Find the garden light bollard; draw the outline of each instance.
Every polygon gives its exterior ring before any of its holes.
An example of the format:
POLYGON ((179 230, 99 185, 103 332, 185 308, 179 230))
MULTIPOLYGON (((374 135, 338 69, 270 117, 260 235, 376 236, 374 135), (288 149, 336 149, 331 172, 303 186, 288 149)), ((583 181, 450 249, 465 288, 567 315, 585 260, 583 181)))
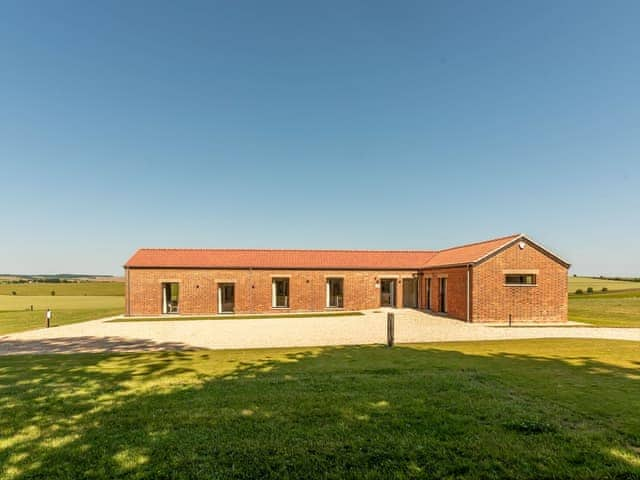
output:
POLYGON ((387 316, 387 346, 391 348, 394 344, 394 313, 388 313, 387 316))

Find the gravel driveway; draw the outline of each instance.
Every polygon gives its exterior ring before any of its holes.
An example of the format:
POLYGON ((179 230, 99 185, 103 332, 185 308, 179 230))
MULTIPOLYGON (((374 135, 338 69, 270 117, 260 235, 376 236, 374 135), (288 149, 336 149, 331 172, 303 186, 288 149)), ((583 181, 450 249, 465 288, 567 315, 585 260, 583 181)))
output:
MULTIPOLYGON (((0 354, 93 352, 102 351, 145 351, 200 348, 209 349, 232 349, 371 344, 386 343, 386 311, 365 311, 365 315, 344 317, 274 318, 239 320, 192 320, 144 322, 110 322, 104 319, 18 333, 0 337, 0 354)), ((640 341, 640 328, 598 328, 578 326, 521 326, 512 328, 477 324, 469 324, 408 309, 400 309, 396 311, 396 343, 407 343, 539 338, 599 338, 633 340, 640 341)))

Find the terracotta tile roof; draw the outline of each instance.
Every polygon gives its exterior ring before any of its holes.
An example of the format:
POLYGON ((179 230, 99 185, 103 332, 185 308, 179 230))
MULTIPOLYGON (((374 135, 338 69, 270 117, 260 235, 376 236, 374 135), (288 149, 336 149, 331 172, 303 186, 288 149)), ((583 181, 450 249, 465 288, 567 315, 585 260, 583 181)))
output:
POLYGON ((508 236, 490 240, 451 248, 439 251, 422 266, 426 268, 449 265, 467 264, 476 262, 496 250, 516 239, 523 236, 519 234, 508 236))
POLYGON ((139 249, 127 263, 125 267, 167 267, 254 268, 301 268, 368 269, 372 268, 391 269, 414 269, 423 264, 436 253, 432 251, 372 251, 350 250, 289 250, 215 249, 139 249))
POLYGON ((294 268, 311 269, 415 269, 466 263, 472 263, 513 240, 520 235, 511 236, 439 251, 389 251, 367 250, 285 250, 249 249, 140 249, 126 262, 125 267, 186 268, 257 268, 280 269, 294 268))

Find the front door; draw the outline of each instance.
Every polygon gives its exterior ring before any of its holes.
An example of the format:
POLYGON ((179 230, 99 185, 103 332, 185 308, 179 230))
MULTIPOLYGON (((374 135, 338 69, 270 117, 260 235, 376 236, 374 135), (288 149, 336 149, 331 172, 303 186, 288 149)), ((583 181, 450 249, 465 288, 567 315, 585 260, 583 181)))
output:
POLYGON ((396 280, 394 279, 381 279, 380 285, 381 289, 381 307, 395 307, 395 302, 396 280))
POLYGON ((235 300, 234 289, 235 291, 234 284, 230 283, 225 284, 220 284, 218 288, 218 293, 219 313, 234 313, 234 304, 235 300))
POLYGON ((417 308, 418 304, 417 296, 418 292, 417 283, 418 283, 416 278, 407 279, 402 279, 403 303, 403 307, 408 308, 417 308))

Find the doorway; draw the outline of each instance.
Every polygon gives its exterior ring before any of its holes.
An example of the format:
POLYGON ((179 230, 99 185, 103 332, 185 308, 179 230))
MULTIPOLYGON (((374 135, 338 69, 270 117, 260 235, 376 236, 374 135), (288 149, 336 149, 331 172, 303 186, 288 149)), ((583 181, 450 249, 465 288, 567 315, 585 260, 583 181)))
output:
POLYGON ((418 308, 418 283, 417 278, 406 278, 402 280, 403 300, 403 307, 408 308, 418 308))
POLYGON ((395 307, 396 303, 395 299, 396 291, 396 279, 380 279, 381 297, 381 307, 395 307))
POLYGON ((439 285, 439 311, 442 313, 447 313, 447 278, 440 278, 439 285))
POLYGON ((169 283, 162 283, 162 310, 161 310, 163 314, 175 314, 179 313, 179 284, 175 282, 171 282, 169 283))
POLYGON ((218 309, 219 313, 234 313, 235 305, 235 285, 232 283, 225 283, 223 284, 219 284, 218 289, 218 309))

